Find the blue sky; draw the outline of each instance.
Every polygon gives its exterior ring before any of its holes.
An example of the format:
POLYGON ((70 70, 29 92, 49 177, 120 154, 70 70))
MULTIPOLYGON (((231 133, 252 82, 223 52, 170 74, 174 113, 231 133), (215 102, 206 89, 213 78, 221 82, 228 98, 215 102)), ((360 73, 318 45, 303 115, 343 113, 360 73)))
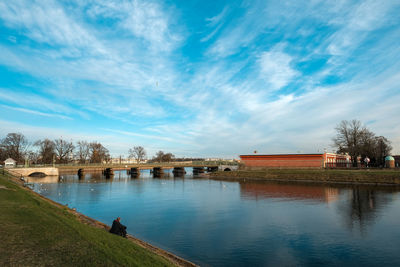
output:
POLYGON ((104 0, 88 1, 14 0, 0 2, 0 137, 15 131, 25 134, 32 142, 43 137, 77 140, 99 141, 107 147, 113 156, 127 155, 129 147, 143 145, 151 157, 158 149, 173 153, 177 156, 202 156, 230 158, 256 150, 260 153, 314 153, 333 149, 331 139, 335 134, 334 128, 341 120, 359 119, 378 135, 383 135, 391 139, 395 154, 400 154, 400 1, 178 1, 104 0))

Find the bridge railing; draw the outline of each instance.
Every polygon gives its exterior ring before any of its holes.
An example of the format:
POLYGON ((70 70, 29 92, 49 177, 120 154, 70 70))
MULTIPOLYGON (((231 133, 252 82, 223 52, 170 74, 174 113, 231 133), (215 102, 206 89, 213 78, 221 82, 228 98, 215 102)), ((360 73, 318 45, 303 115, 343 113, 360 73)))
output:
POLYGON ((27 167, 31 168, 40 167, 56 167, 60 168, 77 167, 123 167, 127 166, 132 167, 173 167, 180 166, 184 167, 209 166, 215 166, 226 165, 235 166, 239 163, 235 161, 226 161, 220 160, 222 161, 203 161, 181 162, 166 162, 144 163, 85 163, 87 164, 81 163, 77 163, 55 164, 29 164, 28 166, 24 165, 17 165, 16 168, 23 168, 27 167))

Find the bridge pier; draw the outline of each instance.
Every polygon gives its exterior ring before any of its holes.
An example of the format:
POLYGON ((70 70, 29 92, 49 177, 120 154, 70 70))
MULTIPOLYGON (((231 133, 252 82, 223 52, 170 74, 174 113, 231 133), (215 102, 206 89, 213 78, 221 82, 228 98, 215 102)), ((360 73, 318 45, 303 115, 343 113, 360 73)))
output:
POLYGON ((193 174, 195 175, 199 174, 204 173, 205 169, 204 171, 204 167, 193 167, 193 174))
POLYGON ((163 176, 164 175, 164 171, 162 167, 154 167, 153 170, 153 177, 154 177, 158 178, 163 176))
POLYGON ((174 167, 173 172, 174 176, 179 177, 185 176, 184 175, 186 172, 184 168, 185 167, 174 167))
POLYGON ((140 169, 136 167, 130 169, 130 174, 131 178, 136 178, 140 176, 140 169))
POLYGON ((103 172, 104 176, 105 174, 106 179, 112 178, 114 176, 114 172, 112 168, 106 168, 103 172))

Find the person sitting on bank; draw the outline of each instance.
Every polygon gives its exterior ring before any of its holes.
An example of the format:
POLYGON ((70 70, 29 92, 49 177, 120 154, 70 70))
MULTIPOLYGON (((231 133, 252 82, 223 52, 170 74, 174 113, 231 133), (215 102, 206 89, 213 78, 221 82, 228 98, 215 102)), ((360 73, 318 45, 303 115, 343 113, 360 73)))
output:
POLYGON ((114 220, 111 228, 109 232, 114 234, 122 236, 126 238, 126 234, 127 234, 126 230, 126 226, 122 225, 120 222, 120 217, 118 217, 118 218, 114 220))

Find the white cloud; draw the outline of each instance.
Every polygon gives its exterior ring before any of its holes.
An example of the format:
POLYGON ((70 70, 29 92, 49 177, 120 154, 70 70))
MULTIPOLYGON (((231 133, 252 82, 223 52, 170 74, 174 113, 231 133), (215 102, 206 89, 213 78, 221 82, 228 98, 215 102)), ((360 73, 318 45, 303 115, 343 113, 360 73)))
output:
POLYGON ((86 29, 76 22, 75 19, 70 19, 61 6, 60 6, 55 2, 50 0, 44 1, 34 1, 17 0, 13 1, 0 2, 0 15, 7 25, 12 27, 21 29, 24 34, 40 43, 75 46, 82 47, 90 47, 91 53, 96 52, 102 52, 103 49, 94 36, 89 33, 86 29))
POLYGON ((387 1, 381 1, 369 0, 361 3, 350 12, 340 22, 336 21, 335 23, 339 23, 342 27, 329 38, 327 50, 330 54, 339 56, 351 53, 366 37, 371 32, 387 24, 390 20, 390 16, 386 16, 398 3, 387 1))
POLYGON ((44 97, 39 96, 34 94, 25 92, 21 93, 15 92, 10 92, 4 88, 0 88, 0 98, 8 103, 13 103, 20 106, 26 107, 30 107, 29 111, 33 111, 33 108, 37 110, 42 110, 36 112, 40 113, 62 117, 69 118, 67 115, 78 115, 83 118, 89 118, 89 115, 85 112, 68 107, 65 102, 63 104, 59 104, 44 97), (42 111, 48 111, 46 112, 40 112, 42 111), (52 113, 47 112, 51 111, 52 113))
MULTIPOLYGON (((395 151, 399 151, 399 122, 395 116, 385 120, 387 114, 399 113, 398 78, 395 73, 399 66, 391 63, 399 54, 395 33, 382 37, 392 42, 389 50, 385 41, 375 47, 375 58, 367 52, 359 63, 349 58, 370 32, 391 22, 384 15, 390 11, 382 2, 374 2, 372 6, 361 3, 315 1, 303 2, 279 2, 247 1, 236 11, 234 20, 226 20, 229 8, 224 8, 219 14, 206 20, 210 33, 199 40, 206 51, 200 62, 190 62, 178 47, 183 43, 178 12, 154 1, 126 1, 122 0, 77 2, 63 8, 59 2, 50 1, 36 2, 17 0, 0 3, 0 16, 6 26, 16 31, 16 38, 0 45, 0 63, 10 68, 40 79, 46 85, 35 90, 44 93, 43 98, 32 93, 25 97, 9 88, 0 90, 1 99, 14 103, 19 112, 30 112, 41 116, 56 114, 76 119, 75 113, 82 117, 90 115, 94 119, 114 121, 109 130, 95 129, 87 137, 92 140, 97 139, 110 145, 109 150, 116 154, 125 154, 124 149, 131 144, 143 145, 151 151, 167 149, 176 155, 195 156, 222 156, 231 157, 257 150, 261 153, 315 152, 329 146, 335 125, 343 119, 357 118, 363 121, 377 121, 370 125, 375 133, 387 136, 394 141, 395 151), (370 75, 364 76, 367 65, 356 68, 359 74, 335 86, 326 86, 321 81, 330 74, 339 75, 349 72, 351 64, 364 64, 370 62, 370 75), (297 60, 306 62, 316 55, 332 59, 316 74, 301 75, 297 60), (38 49, 21 43, 18 34, 25 35, 45 47, 38 49), (388 72, 379 77, 376 65, 377 59, 388 72), (296 91, 280 90, 291 83, 296 91), (318 35, 319 28, 329 28, 324 35, 318 35), (299 45, 292 44, 295 38, 302 39, 299 45), (307 39, 314 35, 318 36, 317 40, 307 39), (97 26, 96 21, 108 21, 97 26)), ((3 121, 0 127, 1 132, 17 129, 43 137, 63 134, 77 140, 86 133, 72 133, 58 129, 34 127, 27 125, 11 124, 3 121)))
POLYGON ((116 25, 137 37, 145 40, 154 48, 161 51, 174 49, 181 41, 182 37, 175 31, 171 31, 172 17, 161 4, 150 1, 143 1, 137 0, 131 1, 115 0, 113 1, 95 1, 91 3, 88 10, 88 14, 94 17, 102 17, 115 19, 119 22, 116 25))
POLYGON ((228 6, 225 6, 221 12, 217 15, 213 17, 205 19, 209 28, 214 27, 214 28, 211 33, 210 33, 206 36, 200 39, 201 42, 206 42, 208 41, 216 35, 220 30, 224 24, 228 11, 228 6))
POLYGON ((47 117, 52 117, 61 119, 66 120, 73 120, 70 117, 58 114, 41 112, 40 111, 23 108, 7 106, 8 105, 2 105, 0 104, 1 107, 8 109, 10 109, 21 112, 35 115, 47 117))
POLYGON ((261 70, 261 74, 266 81, 272 86, 272 89, 279 89, 285 86, 295 77, 300 74, 295 70, 291 67, 292 57, 274 48, 269 51, 262 53, 260 57, 259 62, 261 70))

